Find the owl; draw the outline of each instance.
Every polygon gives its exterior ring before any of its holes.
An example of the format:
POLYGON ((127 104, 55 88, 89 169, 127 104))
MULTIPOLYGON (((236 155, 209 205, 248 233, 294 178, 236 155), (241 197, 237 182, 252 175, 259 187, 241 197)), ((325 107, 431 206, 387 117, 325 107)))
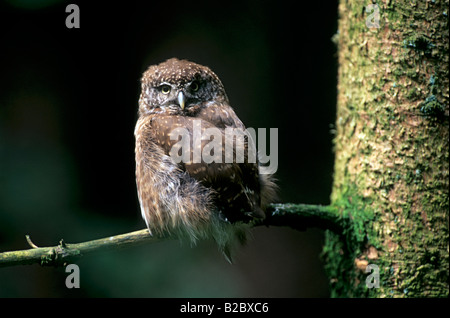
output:
POLYGON ((248 229, 254 219, 264 218, 267 205, 276 199, 276 186, 272 175, 260 173, 258 160, 249 160, 254 149, 254 144, 250 134, 243 134, 243 142, 239 143, 236 136, 231 138, 227 131, 233 129, 245 132, 245 127, 230 105, 224 86, 216 74, 207 67, 189 61, 173 58, 159 64, 150 66, 144 73, 141 80, 141 91, 139 102, 138 118, 135 129, 135 150, 137 190, 142 216, 151 234, 163 237, 174 236, 195 244, 200 239, 212 238, 216 241, 221 252, 231 263, 233 247, 245 243, 248 229), (244 147, 243 160, 238 160, 237 146, 244 147), (213 139, 221 148, 216 147, 210 151, 209 146, 213 139), (212 137, 204 137, 204 133, 210 131, 214 132, 212 137), (183 160, 178 159, 181 151, 183 160), (173 134, 181 130, 183 134, 173 134), (226 150, 232 149, 231 155, 226 150), (214 149, 214 155, 209 156, 214 149))

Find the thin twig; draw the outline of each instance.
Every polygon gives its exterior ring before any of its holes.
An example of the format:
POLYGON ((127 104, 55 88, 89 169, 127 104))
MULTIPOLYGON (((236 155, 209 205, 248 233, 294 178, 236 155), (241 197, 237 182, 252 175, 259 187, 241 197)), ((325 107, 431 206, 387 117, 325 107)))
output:
POLYGON ((147 229, 137 231, 81 243, 72 244, 66 243, 62 239, 58 245, 50 247, 38 247, 27 238, 28 243, 32 246, 32 249, 0 253, 0 267, 5 267, 9 266, 33 264, 37 263, 46 266, 61 266, 67 263, 72 262, 84 255, 95 252, 121 248, 133 245, 160 241, 164 239, 152 237, 149 233, 147 229))
POLYGON ((40 248, 32 242, 30 237, 31 236, 27 235, 25 236, 28 243, 32 248, 40 248))

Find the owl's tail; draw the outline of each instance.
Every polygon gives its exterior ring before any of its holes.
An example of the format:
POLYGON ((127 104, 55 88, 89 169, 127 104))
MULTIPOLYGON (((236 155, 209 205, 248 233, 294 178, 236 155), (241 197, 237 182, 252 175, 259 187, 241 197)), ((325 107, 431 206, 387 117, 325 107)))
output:
POLYGON ((234 224, 223 222, 223 220, 217 219, 212 225, 212 232, 211 234, 217 244, 219 249, 222 253, 226 260, 231 264, 233 264, 233 258, 236 250, 238 246, 244 245, 247 241, 247 236, 249 232, 250 226, 249 224, 241 223, 234 223, 234 224))
POLYGON ((276 180, 273 174, 259 174, 259 176, 261 187, 261 208, 265 211, 268 205, 272 203, 275 203, 278 199, 278 187, 275 182, 276 180))

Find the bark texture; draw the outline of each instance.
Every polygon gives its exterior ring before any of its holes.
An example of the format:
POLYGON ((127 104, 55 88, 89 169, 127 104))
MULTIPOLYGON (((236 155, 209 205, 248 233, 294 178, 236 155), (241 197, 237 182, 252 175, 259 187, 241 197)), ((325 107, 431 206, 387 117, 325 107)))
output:
POLYGON ((379 28, 371 27, 376 20, 376 9, 367 7, 372 2, 340 0, 337 41, 339 53, 338 91, 335 145, 335 175, 331 199, 340 214, 348 219, 343 237, 327 232, 324 256, 333 296, 352 297, 448 297, 449 249, 448 227, 449 223, 449 89, 448 70, 449 56, 448 1, 376 1, 379 12, 379 28), (365 283, 368 274, 364 271, 369 263, 379 266, 380 288, 368 288, 365 283))

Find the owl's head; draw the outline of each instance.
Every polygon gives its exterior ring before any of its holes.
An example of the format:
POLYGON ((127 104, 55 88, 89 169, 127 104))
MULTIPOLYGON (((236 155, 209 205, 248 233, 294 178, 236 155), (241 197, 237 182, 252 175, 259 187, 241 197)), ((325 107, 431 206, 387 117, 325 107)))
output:
POLYGON ((223 103, 228 101, 223 85, 217 75, 207 67, 185 60, 181 60, 173 58, 159 64, 151 66, 145 71, 141 80, 141 93, 139 103, 139 114, 142 115, 154 113, 161 113, 189 115, 193 114, 203 107, 207 107, 210 102, 223 103))

